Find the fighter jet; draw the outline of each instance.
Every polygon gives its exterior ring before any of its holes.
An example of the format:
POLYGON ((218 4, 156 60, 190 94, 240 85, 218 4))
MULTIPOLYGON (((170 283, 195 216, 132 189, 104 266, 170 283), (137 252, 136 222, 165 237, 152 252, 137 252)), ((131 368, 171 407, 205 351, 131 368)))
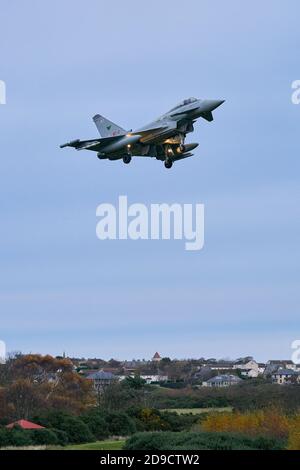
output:
POLYGON ((68 147, 72 147, 78 150, 88 150, 96 152, 99 159, 118 160, 122 159, 125 164, 129 164, 133 156, 152 157, 164 162, 166 168, 171 168, 174 162, 183 159, 193 156, 192 151, 200 144, 196 143, 185 143, 186 135, 194 131, 194 124, 198 118, 202 118, 210 122, 213 120, 213 111, 225 102, 222 100, 204 100, 193 98, 188 98, 181 102, 170 110, 149 124, 142 127, 134 131, 128 131, 110 121, 102 116, 98 114, 92 118, 100 134, 100 138, 88 140, 74 140, 60 146, 60 148, 68 147))

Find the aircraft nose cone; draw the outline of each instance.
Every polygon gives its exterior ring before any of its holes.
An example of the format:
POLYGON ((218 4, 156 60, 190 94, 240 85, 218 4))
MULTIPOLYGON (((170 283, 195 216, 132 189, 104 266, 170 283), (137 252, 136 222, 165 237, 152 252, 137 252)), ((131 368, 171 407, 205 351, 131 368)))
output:
POLYGON ((208 100, 208 105, 211 111, 213 111, 214 110, 225 102, 225 100, 208 100))

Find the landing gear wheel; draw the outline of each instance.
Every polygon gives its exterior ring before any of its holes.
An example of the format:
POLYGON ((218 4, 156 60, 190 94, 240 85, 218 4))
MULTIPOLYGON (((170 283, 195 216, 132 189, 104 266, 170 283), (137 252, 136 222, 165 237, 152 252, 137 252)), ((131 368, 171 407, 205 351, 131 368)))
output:
POLYGON ((131 155, 127 155, 123 157, 123 161, 125 164, 129 164, 131 161, 131 155))
POLYGON ((164 163, 165 167, 165 168, 169 169, 171 168, 173 164, 172 160, 168 159, 166 159, 164 163))

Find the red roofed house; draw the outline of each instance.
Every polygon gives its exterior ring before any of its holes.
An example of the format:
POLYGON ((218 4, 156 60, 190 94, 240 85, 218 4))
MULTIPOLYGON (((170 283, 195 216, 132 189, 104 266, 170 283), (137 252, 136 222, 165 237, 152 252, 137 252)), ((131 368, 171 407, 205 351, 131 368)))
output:
POLYGON ((20 426, 23 429, 45 429, 44 427, 29 421, 21 419, 21 420, 16 421, 11 423, 6 426, 6 428, 10 428, 10 429, 16 426, 20 426))
POLYGON ((159 353, 157 352, 156 352, 153 357, 152 360, 153 362, 157 362, 161 361, 161 357, 159 353))

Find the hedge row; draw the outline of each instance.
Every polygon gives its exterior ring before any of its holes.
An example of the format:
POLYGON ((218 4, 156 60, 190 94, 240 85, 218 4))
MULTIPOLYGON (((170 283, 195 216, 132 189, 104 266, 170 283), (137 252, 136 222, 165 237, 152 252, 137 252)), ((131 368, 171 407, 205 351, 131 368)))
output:
POLYGON ((156 451, 163 450, 276 450, 283 449, 286 444, 282 441, 270 438, 262 437, 250 438, 246 436, 236 434, 224 433, 192 432, 182 432, 178 433, 170 432, 157 432, 153 433, 147 432, 135 434, 127 440, 124 449, 127 450, 152 450, 156 451))
POLYGON ((66 433, 60 430, 53 429, 25 430, 17 426, 12 429, 0 428, 0 447, 17 446, 44 445, 65 445, 69 442, 68 437, 66 433))

